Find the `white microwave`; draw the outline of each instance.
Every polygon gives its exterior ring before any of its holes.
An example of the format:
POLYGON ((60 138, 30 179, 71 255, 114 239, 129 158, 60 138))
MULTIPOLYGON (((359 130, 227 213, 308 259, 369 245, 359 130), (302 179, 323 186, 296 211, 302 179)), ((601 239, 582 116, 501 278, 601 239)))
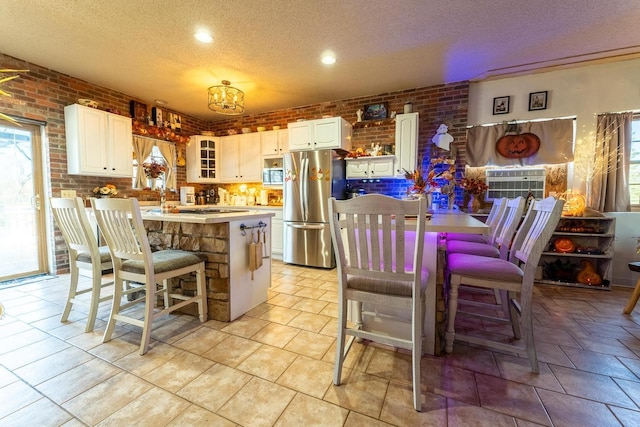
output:
POLYGON ((283 185, 284 179, 284 168, 263 168, 263 185, 283 185))

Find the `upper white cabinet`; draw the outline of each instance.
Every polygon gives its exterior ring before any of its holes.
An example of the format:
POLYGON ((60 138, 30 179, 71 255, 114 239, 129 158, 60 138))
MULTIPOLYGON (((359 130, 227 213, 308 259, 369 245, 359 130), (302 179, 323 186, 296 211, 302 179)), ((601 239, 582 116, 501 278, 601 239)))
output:
POLYGON ((259 132, 262 156, 266 158, 271 157, 281 157, 289 151, 288 144, 289 132, 286 130, 279 130, 259 132))
POLYGON ((130 118, 79 105, 74 104, 64 107, 67 154, 67 166, 69 174, 114 177, 133 177, 132 123, 130 118))
POLYGON ((250 133, 248 134, 234 135, 221 138, 220 145, 221 175, 221 182, 225 183, 236 182, 258 182, 262 181, 262 159, 260 151, 260 133, 250 133))
POLYGON ((395 153, 396 161, 396 176, 404 177, 404 170, 411 171, 415 170, 417 165, 418 131, 418 113, 409 113, 407 114, 397 114, 396 117, 395 153))
POLYGON ((288 124, 289 138, 289 150, 339 149, 350 150, 351 146, 352 125, 341 117, 332 117, 323 119, 295 122, 288 124))
POLYGON ((208 136, 195 135, 190 138, 190 142, 186 149, 187 161, 186 168, 187 182, 204 183, 215 183, 220 182, 220 152, 219 154, 220 138, 208 136))
POLYGON ((346 159, 346 179, 365 179, 388 178, 393 178, 395 175, 395 170, 394 166, 395 156, 376 156, 372 157, 366 157, 355 159, 346 159))

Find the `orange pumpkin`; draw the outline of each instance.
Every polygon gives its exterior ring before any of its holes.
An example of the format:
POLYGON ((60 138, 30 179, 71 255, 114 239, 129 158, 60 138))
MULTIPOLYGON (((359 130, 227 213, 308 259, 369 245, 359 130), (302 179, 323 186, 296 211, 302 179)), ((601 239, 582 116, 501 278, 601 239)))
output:
POLYGON ((575 252, 576 248, 576 244, 570 238, 562 237, 555 240, 553 244, 555 251, 561 253, 571 253, 575 252))
POLYGON ((580 283, 594 286, 598 286, 602 284, 602 278, 596 271, 595 266, 591 262, 586 260, 582 260, 580 264, 584 267, 577 273, 576 278, 577 282, 580 283))

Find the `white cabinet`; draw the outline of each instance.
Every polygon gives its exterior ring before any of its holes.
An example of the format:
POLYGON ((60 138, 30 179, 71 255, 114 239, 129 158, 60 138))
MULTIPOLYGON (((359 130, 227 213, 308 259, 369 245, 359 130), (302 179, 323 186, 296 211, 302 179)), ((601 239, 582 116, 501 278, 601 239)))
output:
POLYGON ((132 125, 130 118, 75 104, 64 107, 68 173, 74 175, 82 175, 116 177, 132 177, 133 172, 132 125))
POLYGON ((396 158, 395 156, 378 156, 374 157, 366 157, 354 159, 346 159, 346 179, 365 179, 390 178, 395 176, 394 162, 396 158))
POLYGON ((260 138, 261 150, 263 158, 274 157, 281 157, 288 152, 288 141, 289 135, 288 130, 276 130, 272 131, 259 132, 260 138))
POLYGON ((251 133, 247 134, 235 135, 221 138, 220 145, 221 182, 225 183, 232 182, 258 182, 262 181, 262 159, 260 151, 260 137, 259 133, 251 133))
MULTIPOLYGON (((280 260, 282 259, 283 249, 283 212, 282 207, 278 209, 266 209, 268 212, 272 212, 276 215, 271 218, 271 254, 272 258, 280 260)), ((261 209, 263 213, 265 209, 261 209)))
POLYGON ((412 171, 416 169, 417 163, 418 133, 418 113, 410 113, 406 114, 396 114, 396 131, 395 140, 396 150, 395 148, 396 166, 395 175, 399 177, 404 177, 404 170, 412 171))
POLYGON ((187 161, 186 168, 187 182, 206 183, 215 183, 220 182, 220 163, 219 159, 220 155, 219 149, 220 143, 220 138, 215 138, 208 136, 195 135, 190 138, 190 142, 186 149, 187 161))
POLYGON ((352 127, 350 123, 340 117, 329 118, 290 123, 288 124, 289 138, 289 150, 340 149, 351 150, 351 141, 352 127))

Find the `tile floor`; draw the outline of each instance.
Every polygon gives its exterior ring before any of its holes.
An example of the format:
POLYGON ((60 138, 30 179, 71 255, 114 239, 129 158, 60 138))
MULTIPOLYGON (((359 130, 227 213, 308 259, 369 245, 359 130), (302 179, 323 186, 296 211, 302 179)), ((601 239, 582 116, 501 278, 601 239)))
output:
MULTIPOLYGON (((96 332, 85 334, 81 308, 73 311, 70 321, 62 325, 59 320, 68 281, 68 275, 10 288, 0 288, 0 298, 8 313, 0 322, 0 426, 78 426, 82 425, 119 426, 381 426, 386 425, 409 426, 592 426, 640 426, 640 306, 629 317, 620 314, 631 289, 615 288, 611 292, 539 285, 535 292, 535 329, 541 374, 530 374, 527 358, 456 344, 451 356, 423 358, 423 413, 416 413, 411 406, 410 355, 381 346, 356 344, 348 359, 342 386, 331 385, 336 327, 336 272, 303 268, 275 262, 269 300, 230 324, 213 321, 202 324, 189 315, 168 316, 156 323, 150 351, 143 357, 138 355, 139 329, 119 327, 111 343, 100 343, 109 306, 101 307, 96 332)), ((460 328, 476 328, 478 323, 461 318, 460 328)), ((501 328, 483 327, 483 333, 501 334, 501 328)))

